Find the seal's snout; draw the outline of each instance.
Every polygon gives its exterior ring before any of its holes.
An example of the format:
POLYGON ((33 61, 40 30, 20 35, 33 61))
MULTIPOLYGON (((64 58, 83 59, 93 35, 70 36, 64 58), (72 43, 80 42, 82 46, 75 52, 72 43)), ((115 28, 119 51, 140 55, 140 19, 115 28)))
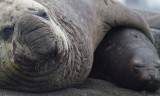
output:
POLYGON ((149 71, 149 74, 150 80, 155 80, 156 79, 155 76, 156 72, 154 70, 150 70, 152 71, 149 71))
POLYGON ((29 49, 33 52, 34 52, 39 55, 48 55, 52 56, 52 55, 56 56, 58 53, 59 44, 60 45, 62 45, 62 40, 60 40, 61 38, 57 36, 56 31, 52 29, 50 24, 46 22, 42 19, 37 16, 33 15, 27 15, 25 16, 19 21, 18 26, 18 36, 19 40, 21 43, 22 44, 28 47, 29 47, 29 49))
POLYGON ((135 76, 139 76, 137 77, 136 78, 137 82, 141 82, 140 83, 139 87, 143 90, 142 86, 141 88, 142 85, 146 87, 144 89, 150 92, 154 92, 159 89, 160 79, 160 71, 159 73, 160 66, 159 66, 160 64, 159 59, 154 60, 152 59, 147 59, 149 60, 143 58, 141 59, 132 59, 131 64, 132 62, 133 71, 135 75, 135 76))
POLYGON ((46 20, 36 15, 29 14, 27 15, 26 15, 20 19, 16 26, 16 36, 17 36, 15 40, 16 42, 17 43, 13 45, 18 45, 13 47, 14 51, 14 60, 15 64, 19 66, 21 69, 25 69, 27 71, 38 71, 38 72, 50 69, 52 68, 49 66, 56 67, 57 67, 61 60, 64 58, 66 50, 65 52, 64 49, 65 49, 63 39, 60 33, 62 31, 57 30, 54 25, 54 27, 53 27, 50 21, 46 21, 46 20))
POLYGON ((143 74, 142 79, 142 80, 153 81, 158 81, 159 83, 160 79, 159 80, 160 77, 159 70, 156 68, 155 67, 151 68, 146 68, 149 66, 145 66, 147 67, 143 67, 145 68, 140 70, 142 71, 139 71, 139 74, 143 74))
POLYGON ((143 79, 141 79, 147 82, 144 83, 146 87, 145 87, 147 91, 152 92, 154 92, 159 89, 160 85, 159 87, 160 82, 160 78, 159 71, 157 68, 153 67, 154 68, 147 69, 146 71, 142 72, 144 75, 143 79))

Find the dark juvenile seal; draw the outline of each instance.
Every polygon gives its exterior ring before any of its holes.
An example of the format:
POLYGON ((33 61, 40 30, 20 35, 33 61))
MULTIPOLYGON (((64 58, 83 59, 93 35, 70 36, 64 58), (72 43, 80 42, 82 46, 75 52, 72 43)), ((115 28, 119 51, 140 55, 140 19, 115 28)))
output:
POLYGON ((153 45, 144 34, 139 31, 135 29, 127 28, 116 28, 109 32, 105 38, 97 49, 95 53, 95 57, 91 77, 101 78, 107 80, 108 80, 122 87, 123 87, 139 91, 146 90, 151 92, 155 92, 160 86, 160 62, 159 57, 155 48, 153 45))
POLYGON ((0 0, 0 88, 4 88, 14 90, 36 92, 42 92, 60 89, 79 84, 85 80, 90 72, 91 68, 92 68, 93 56, 94 51, 101 41, 107 32, 111 29, 117 26, 126 26, 136 28, 140 30, 152 41, 154 41, 150 32, 149 27, 145 20, 141 16, 125 7, 116 0, 0 0))

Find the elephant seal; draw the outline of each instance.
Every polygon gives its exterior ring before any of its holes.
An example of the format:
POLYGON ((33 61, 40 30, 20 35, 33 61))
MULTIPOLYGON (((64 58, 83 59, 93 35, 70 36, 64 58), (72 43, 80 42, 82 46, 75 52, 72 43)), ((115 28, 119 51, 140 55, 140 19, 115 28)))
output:
POLYGON ((116 0, 0 0, 0 10, 1 8, 0 17, 0 72, 0 88, 3 88, 13 90, 32 92, 44 92, 49 91, 56 90, 67 87, 77 85, 84 81, 87 77, 92 67, 93 58, 93 54, 96 48, 110 29, 119 26, 132 27, 141 30, 153 43, 154 41, 150 32, 149 27, 145 20, 139 15, 124 6, 116 0))
POLYGON ((160 86, 160 60, 157 52, 154 46, 149 40, 143 33, 136 29, 129 28, 125 28, 121 27, 122 28, 117 28, 110 31, 99 46, 95 52, 95 57, 92 71, 90 76, 95 78, 99 78, 103 79, 108 80, 122 87, 128 88, 133 90, 140 91, 146 90, 150 92, 155 92, 160 86))

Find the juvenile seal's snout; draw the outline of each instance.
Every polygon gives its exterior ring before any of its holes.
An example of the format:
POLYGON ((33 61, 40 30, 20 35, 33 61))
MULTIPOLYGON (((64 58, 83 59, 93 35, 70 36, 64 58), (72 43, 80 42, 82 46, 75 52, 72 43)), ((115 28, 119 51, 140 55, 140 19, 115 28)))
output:
POLYGON ((148 72, 150 80, 155 80, 155 76, 156 72, 153 70, 149 70, 149 72, 148 72))

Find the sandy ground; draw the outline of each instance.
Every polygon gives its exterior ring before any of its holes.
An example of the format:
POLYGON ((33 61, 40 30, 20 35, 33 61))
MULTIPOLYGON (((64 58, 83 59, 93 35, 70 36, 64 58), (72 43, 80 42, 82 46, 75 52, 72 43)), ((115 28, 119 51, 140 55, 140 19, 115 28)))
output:
POLYGON ((144 91, 142 92, 138 92, 126 89, 125 89, 118 87, 115 85, 109 82, 101 80, 91 79, 87 79, 86 81, 79 86, 77 87, 70 88, 64 89, 60 91, 57 91, 45 93, 33 93, 17 92, 16 91, 2 90, 1 88, 0 92, 0 96, 160 96, 160 91, 159 91, 156 93, 149 93, 144 91))

